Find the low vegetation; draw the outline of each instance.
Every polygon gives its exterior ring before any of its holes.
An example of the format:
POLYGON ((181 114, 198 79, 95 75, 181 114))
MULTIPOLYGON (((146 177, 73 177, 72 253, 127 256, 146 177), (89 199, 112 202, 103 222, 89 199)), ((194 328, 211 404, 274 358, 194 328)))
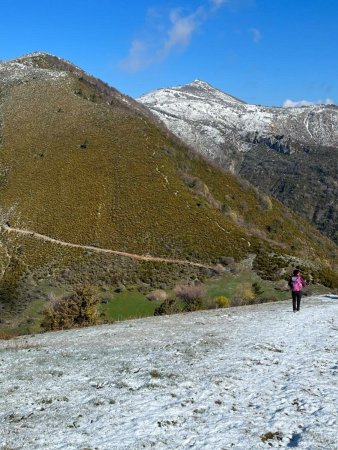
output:
POLYGON ((183 306, 183 311, 189 312, 198 310, 203 308, 203 301, 206 297, 206 293, 204 288, 200 282, 196 281, 188 284, 181 284, 175 287, 174 292, 175 296, 182 302, 183 306))
POLYGON ((96 324, 98 321, 98 311, 99 299, 96 290, 90 286, 78 286, 75 291, 67 296, 56 298, 58 297, 53 296, 44 311, 44 316, 42 326, 47 330, 61 330, 76 327, 87 326, 96 324))
MULTIPOLYGON (((165 289, 151 290, 149 285, 128 285, 114 289, 103 287, 96 289, 89 285, 65 291, 65 287, 45 283, 36 291, 37 295, 44 296, 46 300, 34 300, 22 305, 22 312, 16 316, 17 320, 10 325, 6 323, 8 315, 3 309, 1 317, 5 317, 0 326, 0 339, 7 339, 22 334, 30 334, 43 331, 77 327, 156 315, 168 315, 202 309, 214 309, 256 304, 275 301, 281 301, 290 297, 289 290, 285 280, 274 282, 261 279, 253 271, 246 269, 240 269, 237 264, 232 270, 204 279, 203 283, 197 279, 195 274, 190 276, 194 279, 183 283, 177 283, 165 289)), ((329 292, 322 287, 320 291, 314 284, 308 288, 309 294, 329 292)))

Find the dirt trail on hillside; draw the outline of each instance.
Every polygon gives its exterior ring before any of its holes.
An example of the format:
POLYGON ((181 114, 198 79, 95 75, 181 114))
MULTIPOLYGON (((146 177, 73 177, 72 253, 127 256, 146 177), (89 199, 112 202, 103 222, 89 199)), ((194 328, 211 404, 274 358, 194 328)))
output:
POLYGON ((67 242, 57 239, 29 230, 21 229, 13 227, 4 224, 0 227, 8 232, 15 233, 32 237, 41 240, 49 242, 66 247, 77 248, 92 251, 99 253, 111 254, 130 258, 138 260, 145 261, 161 262, 171 264, 180 264, 193 266, 195 267, 211 269, 212 267, 208 265, 200 263, 184 260, 167 258, 159 257, 148 255, 141 255, 120 251, 86 245, 76 244, 67 242))

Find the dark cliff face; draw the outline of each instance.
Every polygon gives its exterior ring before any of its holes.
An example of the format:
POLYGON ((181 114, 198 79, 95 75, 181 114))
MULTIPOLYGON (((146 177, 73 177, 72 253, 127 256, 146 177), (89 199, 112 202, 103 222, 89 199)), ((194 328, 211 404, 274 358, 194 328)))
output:
POLYGON ((270 108, 247 104, 214 88, 206 83, 197 81, 190 84, 170 89, 157 90, 138 99, 146 105, 175 133, 183 140, 227 170, 237 174, 263 189, 304 217, 337 243, 338 235, 336 228, 338 213, 338 108, 334 105, 320 105, 297 108, 270 108))
POLYGON ((338 237, 336 226, 338 218, 337 199, 338 194, 336 177, 338 172, 337 162, 332 156, 332 148, 322 147, 301 149, 291 154, 277 151, 271 156, 271 146, 262 144, 254 147, 252 151, 245 154, 239 168, 239 175, 268 192, 315 225, 322 232, 337 242, 338 237))

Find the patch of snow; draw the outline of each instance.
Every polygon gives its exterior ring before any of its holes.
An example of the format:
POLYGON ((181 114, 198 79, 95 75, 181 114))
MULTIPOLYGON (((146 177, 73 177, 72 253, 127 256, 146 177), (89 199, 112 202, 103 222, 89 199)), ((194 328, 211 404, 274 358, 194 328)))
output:
POLYGON ((51 79, 55 80, 59 79, 63 79, 67 77, 66 73, 58 70, 54 70, 46 69, 35 67, 33 65, 19 62, 17 60, 12 62, 0 63, 0 82, 10 85, 17 82, 30 81, 35 78, 36 79, 42 78, 45 79, 51 79))
POLYGON ((110 325, 26 337, 11 341, 0 341, 0 448, 25 449, 57 449, 78 450, 86 448, 113 449, 227 449, 234 448, 238 450, 296 447, 300 449, 337 450, 338 365, 337 360, 338 303, 336 297, 304 297, 300 313, 291 313, 291 302, 285 302, 153 318, 117 323, 110 325))
POLYGON ((257 137, 286 136, 298 142, 308 142, 312 144, 326 145, 331 147, 338 146, 338 110, 333 107, 318 105, 313 105, 302 108, 293 108, 289 109, 268 107, 247 104, 214 88, 207 83, 196 79, 192 84, 157 90, 145 95, 137 100, 149 107, 155 115, 165 122, 169 129, 185 141, 205 154, 210 155, 210 142, 214 149, 212 153, 221 157, 224 152, 223 143, 228 142, 239 151, 248 151, 252 143, 248 146, 248 135, 256 133, 257 137))

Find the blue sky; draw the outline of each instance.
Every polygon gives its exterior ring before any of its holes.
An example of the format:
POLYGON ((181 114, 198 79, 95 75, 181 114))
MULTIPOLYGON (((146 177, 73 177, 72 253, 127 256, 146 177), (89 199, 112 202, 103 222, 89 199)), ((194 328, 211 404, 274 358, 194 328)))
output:
POLYGON ((289 105, 301 102, 338 102, 338 1, 334 0, 203 0, 192 1, 172 0, 124 0, 0 0, 1 12, 0 45, 0 60, 6 60, 35 51, 46 51, 71 61, 93 75, 113 86, 125 94, 136 97, 158 88, 178 85, 201 79, 226 92, 251 103, 280 106, 289 100, 289 105))

